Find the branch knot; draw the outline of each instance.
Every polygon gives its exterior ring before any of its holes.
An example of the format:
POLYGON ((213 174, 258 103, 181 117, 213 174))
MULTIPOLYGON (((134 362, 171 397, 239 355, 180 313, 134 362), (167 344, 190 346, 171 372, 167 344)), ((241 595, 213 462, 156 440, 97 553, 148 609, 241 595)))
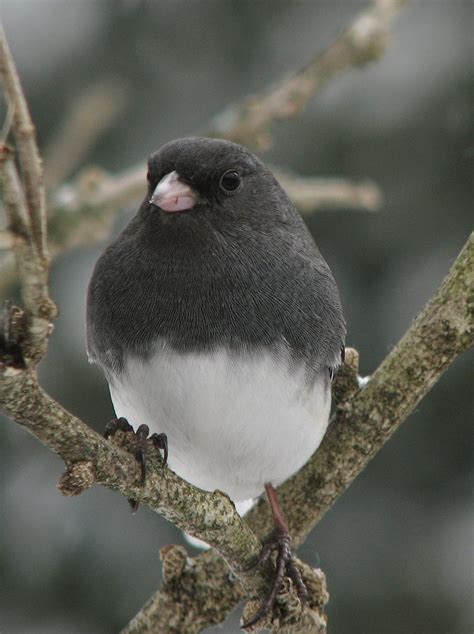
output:
POLYGON ((171 544, 165 546, 160 549, 160 558, 163 564, 162 569, 164 583, 168 585, 171 584, 179 584, 188 562, 188 554, 183 546, 171 544))
POLYGON ((79 495, 93 485, 95 481, 95 471, 93 463, 87 460, 78 461, 68 466, 66 470, 62 475, 58 484, 58 490, 65 496, 75 496, 79 495))

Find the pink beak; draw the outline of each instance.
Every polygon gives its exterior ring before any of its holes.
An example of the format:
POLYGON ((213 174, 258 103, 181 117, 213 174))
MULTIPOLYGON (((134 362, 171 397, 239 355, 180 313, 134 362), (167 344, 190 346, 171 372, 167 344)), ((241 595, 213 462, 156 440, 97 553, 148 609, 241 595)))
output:
POLYGON ((197 201, 197 194, 192 188, 181 181, 177 172, 172 171, 161 179, 150 198, 150 203, 167 212, 174 212, 186 210, 193 208, 197 201))

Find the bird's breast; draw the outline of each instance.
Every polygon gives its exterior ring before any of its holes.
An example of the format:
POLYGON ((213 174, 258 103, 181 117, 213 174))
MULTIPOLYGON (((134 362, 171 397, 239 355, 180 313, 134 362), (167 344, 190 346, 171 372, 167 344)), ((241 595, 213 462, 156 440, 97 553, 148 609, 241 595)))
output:
POLYGON ((152 432, 166 432, 169 444, 169 465, 177 474, 199 487, 207 490, 222 489, 237 501, 261 495, 265 481, 277 485, 284 481, 304 464, 319 445, 327 426, 330 407, 330 385, 326 370, 318 374, 309 373, 304 363, 291 358, 284 347, 239 353, 220 348, 213 351, 182 353, 159 344, 153 355, 144 361, 132 356, 127 357, 122 374, 111 379, 110 390, 117 416, 123 416, 135 427, 145 422, 152 432))

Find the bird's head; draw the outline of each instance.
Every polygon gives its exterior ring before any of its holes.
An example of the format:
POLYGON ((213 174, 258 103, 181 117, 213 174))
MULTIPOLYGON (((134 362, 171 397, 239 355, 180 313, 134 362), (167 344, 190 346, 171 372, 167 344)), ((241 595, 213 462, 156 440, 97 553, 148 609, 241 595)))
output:
POLYGON ((286 196, 271 173, 260 160, 244 147, 225 140, 194 137, 175 140, 163 146, 148 159, 148 191, 144 203, 156 213, 175 216, 183 214, 197 216, 205 214, 209 220, 244 219, 252 219, 257 214, 261 220, 270 215, 280 214, 286 206, 286 196))

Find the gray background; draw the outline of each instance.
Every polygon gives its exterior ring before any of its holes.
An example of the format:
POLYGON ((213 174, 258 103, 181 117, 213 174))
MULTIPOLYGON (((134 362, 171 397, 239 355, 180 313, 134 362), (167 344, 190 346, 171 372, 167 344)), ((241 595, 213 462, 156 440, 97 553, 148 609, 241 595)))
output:
MULTIPOLYGON (((362 373, 370 373, 391 349, 440 282, 470 232, 472 199, 472 3, 460 0, 424 0, 404 10, 396 24, 391 45, 381 61, 364 71, 354 70, 337 79, 312 100, 302 116, 275 129, 275 143, 264 158, 304 174, 374 179, 383 189, 386 204, 378 215, 345 210, 315 214, 307 220, 338 281, 348 323, 348 344, 359 348, 362 373)), ((361 1, 186 1, 134 2, 51 0, 3 0, 2 15, 44 149, 67 109, 96 79, 119 78, 130 95, 127 110, 91 151, 87 160, 115 171, 142 161, 162 143, 195 130, 228 103, 265 85, 308 60, 366 5, 361 1)), ((326 570, 331 597, 328 611, 331 634, 452 634, 472 632, 474 622, 472 607, 472 386, 468 356, 459 359, 307 540, 299 555, 326 570)), ((0 544, 0 631, 16 633, 114 633, 129 620, 160 583, 159 546, 182 539, 179 531, 143 507, 134 518, 121 497, 97 486, 78 499, 63 499, 56 490, 62 462, 16 425, 2 420, 0 428, 1 507, 0 544)), ((51 291, 61 310, 47 358, 40 367, 43 385, 66 407, 100 431, 113 414, 101 373, 87 364, 84 349, 84 304, 87 281, 101 245, 72 251, 54 262, 51 291)), ((237 632, 237 613, 220 631, 237 632)), ((117 210, 120 225, 126 211, 117 210)))

